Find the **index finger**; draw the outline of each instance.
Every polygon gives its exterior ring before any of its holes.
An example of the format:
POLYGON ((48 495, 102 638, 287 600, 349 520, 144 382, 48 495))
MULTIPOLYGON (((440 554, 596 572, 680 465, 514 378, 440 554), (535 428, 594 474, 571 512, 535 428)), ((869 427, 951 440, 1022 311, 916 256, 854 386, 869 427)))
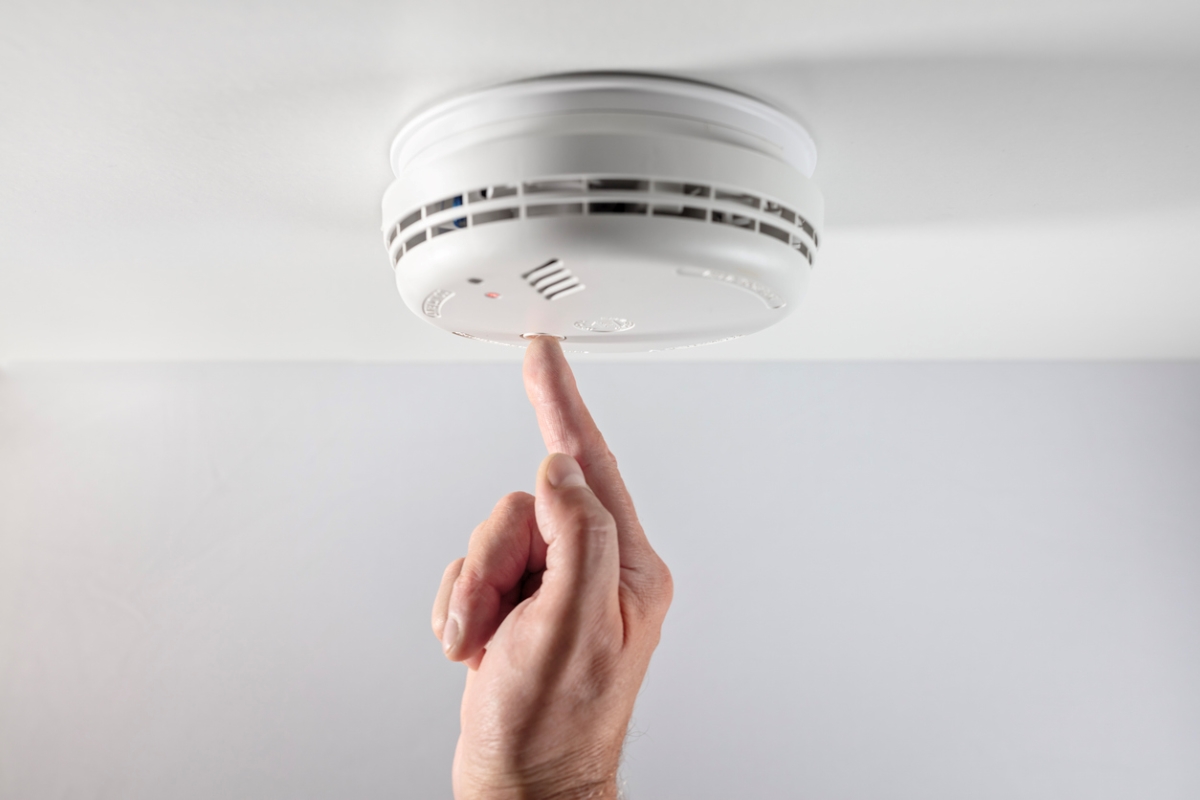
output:
POLYGON ((616 461, 579 394, 573 374, 556 339, 545 336, 534 338, 527 350, 524 362, 524 380, 529 399, 534 408, 548 453, 563 453, 573 456, 578 462, 592 490, 616 520, 623 566, 628 563, 627 555, 635 556, 638 550, 650 548, 637 518, 633 503, 619 472, 616 461))

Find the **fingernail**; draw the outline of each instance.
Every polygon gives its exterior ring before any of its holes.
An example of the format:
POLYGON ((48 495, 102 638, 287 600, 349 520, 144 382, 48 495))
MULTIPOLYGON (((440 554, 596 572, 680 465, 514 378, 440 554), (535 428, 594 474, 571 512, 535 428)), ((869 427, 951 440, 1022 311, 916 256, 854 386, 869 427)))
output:
POLYGON ((459 623, 454 615, 448 616, 443 629, 442 642, 444 651, 447 655, 457 645, 459 636, 459 623))
POLYGON ((578 463, 573 457, 563 454, 554 454, 547 467, 547 479, 554 488, 561 488, 587 485, 582 471, 578 463))

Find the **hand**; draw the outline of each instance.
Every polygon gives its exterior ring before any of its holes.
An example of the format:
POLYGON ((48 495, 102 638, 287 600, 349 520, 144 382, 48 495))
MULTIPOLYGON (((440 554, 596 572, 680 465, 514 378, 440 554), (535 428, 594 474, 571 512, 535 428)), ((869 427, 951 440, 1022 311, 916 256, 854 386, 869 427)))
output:
POLYGON ((461 730, 453 765, 453 788, 457 800, 615 798, 619 756, 636 698, 673 593, 670 572, 648 543, 613 457, 577 391, 572 373, 555 338, 539 337, 529 345, 524 364, 525 384, 549 454, 537 471, 536 497, 516 492, 505 497, 471 536, 467 556, 447 567, 433 610, 432 625, 448 657, 469 667, 461 710, 461 730))

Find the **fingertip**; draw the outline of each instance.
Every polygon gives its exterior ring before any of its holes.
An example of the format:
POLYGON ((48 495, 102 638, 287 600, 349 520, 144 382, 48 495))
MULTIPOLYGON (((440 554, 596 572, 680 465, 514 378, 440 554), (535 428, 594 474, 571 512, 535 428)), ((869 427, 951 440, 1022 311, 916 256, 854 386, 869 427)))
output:
POLYGON ((586 487, 587 483, 583 472, 578 462, 573 456, 561 453, 552 453, 544 461, 543 473, 547 482, 552 488, 561 489, 580 486, 586 487))
POLYGON ((442 639, 442 643, 444 654, 453 661, 455 652, 460 642, 461 636, 461 626, 456 614, 449 614, 443 628, 442 639))
POLYGON ((535 497, 527 492, 515 491, 509 493, 500 499, 494 507, 491 516, 506 520, 514 521, 525 518, 533 507, 535 501, 535 497))
POLYGON ((574 378, 571 366, 559 341, 552 336, 540 336, 532 340, 526 351, 523 367, 523 373, 527 391, 532 399, 536 396, 558 397, 567 385, 574 387, 574 378))
POLYGON ((431 626, 436 637, 441 641, 454 587, 465 563, 465 558, 459 558, 449 564, 443 574, 435 600, 431 616, 431 626))
POLYGON ((535 371, 540 368, 551 365, 558 361, 565 361, 565 357, 558 339, 552 336, 538 336, 533 338, 527 348, 524 363, 527 374, 531 369, 535 371))
POLYGON ((461 572, 466 560, 466 557, 458 557, 450 563, 444 571, 443 576, 443 581, 450 581, 452 584, 457 578, 461 572))

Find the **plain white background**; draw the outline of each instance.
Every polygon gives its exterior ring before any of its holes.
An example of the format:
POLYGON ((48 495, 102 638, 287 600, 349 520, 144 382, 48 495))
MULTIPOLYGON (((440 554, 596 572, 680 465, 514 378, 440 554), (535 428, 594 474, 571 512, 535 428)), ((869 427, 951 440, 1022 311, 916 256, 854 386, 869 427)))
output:
MULTIPOLYGON (((580 381, 621 462, 650 534, 676 575, 677 598, 639 703, 625 769, 631 798, 1190 798, 1200 796, 1200 366, 1193 364, 583 365, 580 381)), ((440 572, 503 492, 530 487, 542 449, 514 364, 483 366, 18 366, 0 374, 0 794, 6 800, 65 798, 446 798, 463 668, 445 663, 427 624, 440 572)))

